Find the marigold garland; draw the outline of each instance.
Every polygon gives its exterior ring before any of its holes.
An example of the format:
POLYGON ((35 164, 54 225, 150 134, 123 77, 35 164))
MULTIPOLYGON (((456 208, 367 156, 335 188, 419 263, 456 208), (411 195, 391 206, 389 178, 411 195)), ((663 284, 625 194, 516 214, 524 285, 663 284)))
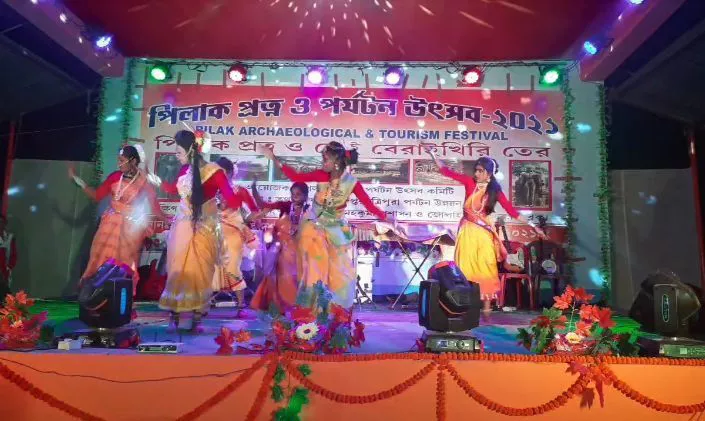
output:
MULTIPOLYGON (((611 386, 630 399, 656 411, 678 414, 692 414, 705 411, 705 401, 689 405, 677 405, 664 403, 641 394, 616 376, 607 364, 631 364, 705 367, 705 360, 685 360, 658 358, 600 356, 483 354, 428 354, 420 353, 398 354, 340 355, 317 355, 295 352, 265 354, 248 369, 202 404, 177 419, 181 421, 197 419, 219 403, 248 380, 264 366, 268 367, 257 395, 245 420, 254 420, 259 415, 273 380, 278 364, 284 366, 287 372, 311 391, 334 402, 352 404, 364 404, 390 398, 401 394, 437 369, 436 388, 436 418, 441 421, 446 419, 446 395, 445 372, 449 374, 466 395, 491 411, 510 416, 528 416, 540 414, 560 408, 577 395, 585 397, 584 392, 590 389, 591 383, 601 381, 605 385, 611 386), (544 362, 569 364, 569 372, 580 373, 575 382, 566 390, 547 402, 533 407, 514 408, 492 401, 470 385, 450 363, 452 361, 544 362), (399 384, 382 392, 359 396, 342 394, 328 390, 308 379, 294 361, 336 362, 375 361, 402 360, 430 361, 431 362, 410 378, 399 384)), ((103 419, 76 408, 39 389, 0 361, 0 375, 37 399, 79 419, 91 421, 103 421, 103 419)))
POLYGON ((16 373, 4 364, 0 362, 0 377, 4 378, 37 399, 59 410, 84 421, 105 421, 104 419, 93 415, 66 403, 36 387, 30 382, 20 375, 16 373))

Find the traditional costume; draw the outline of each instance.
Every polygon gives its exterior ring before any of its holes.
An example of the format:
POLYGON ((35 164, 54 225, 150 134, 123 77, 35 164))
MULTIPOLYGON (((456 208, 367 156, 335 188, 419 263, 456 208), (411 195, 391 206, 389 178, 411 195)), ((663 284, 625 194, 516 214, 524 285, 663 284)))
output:
POLYGON ((95 201, 99 202, 109 195, 111 199, 109 208, 102 214, 99 226, 91 245, 89 262, 80 280, 86 279, 94 275, 105 262, 112 259, 130 266, 133 270, 133 293, 135 292, 138 281, 137 265, 139 260, 139 256, 144 240, 152 234, 152 229, 150 223, 150 216, 159 206, 153 186, 149 183, 146 175, 139 169, 134 176, 129 178, 120 171, 113 172, 95 191, 95 201))
POLYGON ((315 305, 309 298, 310 288, 320 281, 333 293, 332 301, 346 308, 352 307, 355 294, 355 274, 350 249, 353 238, 353 232, 344 217, 346 205, 351 194, 355 194, 366 209, 380 220, 386 219, 385 213, 374 205, 362 186, 352 174, 345 171, 339 179, 331 181, 330 174, 320 169, 306 173, 299 173, 284 164, 281 168, 284 175, 294 182, 317 182, 317 190, 312 205, 305 213, 297 234, 297 271, 299 279, 299 299, 306 304, 315 305))
POLYGON ((199 169, 202 182, 204 198, 201 217, 195 224, 192 220, 191 190, 192 186, 192 165, 186 165, 181 169, 176 184, 161 182, 162 189, 171 194, 178 194, 181 199, 167 239, 167 279, 166 286, 159 301, 160 308, 176 313, 191 311, 199 312, 204 310, 211 297, 214 270, 220 256, 219 246, 222 240, 219 236, 219 212, 215 196, 220 191, 224 204, 238 214, 243 199, 233 192, 222 168, 215 164, 207 163, 199 169))
POLYGON ((263 278, 254 295, 250 304, 251 308, 266 311, 273 305, 282 312, 293 306, 296 302, 298 288, 297 269, 297 247, 295 239, 301 218, 308 208, 308 203, 297 209, 291 201, 280 201, 264 205, 263 208, 279 211, 279 217, 274 225, 273 234, 273 243, 266 252, 263 278))
MULTIPOLYGON (((465 189, 464 216, 459 225, 456 242, 455 261, 461 271, 468 280, 479 283, 483 299, 495 299, 500 289, 498 266, 498 262, 503 262, 507 256, 507 252, 495 229, 485 209, 487 198, 486 191, 487 183, 478 184, 473 177, 455 172, 446 167, 440 167, 440 173, 462 184, 465 189)), ((496 200, 512 218, 518 218, 520 213, 511 205, 503 193, 499 192, 496 200)))

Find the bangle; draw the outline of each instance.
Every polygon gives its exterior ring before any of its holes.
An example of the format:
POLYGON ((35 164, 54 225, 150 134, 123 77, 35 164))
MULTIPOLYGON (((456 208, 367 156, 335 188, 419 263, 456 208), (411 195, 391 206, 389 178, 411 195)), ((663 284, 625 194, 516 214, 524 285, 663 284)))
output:
POLYGON ((161 186, 162 182, 162 180, 156 175, 152 173, 149 173, 147 176, 148 181, 152 184, 158 187, 161 186))
POLYGON ((528 222, 527 220, 527 225, 528 225, 533 228, 536 228, 537 227, 536 223, 532 222, 534 221, 529 220, 528 222))
POLYGON ((77 176, 75 176, 74 174, 73 179, 76 185, 82 189, 85 189, 87 185, 82 179, 77 176))

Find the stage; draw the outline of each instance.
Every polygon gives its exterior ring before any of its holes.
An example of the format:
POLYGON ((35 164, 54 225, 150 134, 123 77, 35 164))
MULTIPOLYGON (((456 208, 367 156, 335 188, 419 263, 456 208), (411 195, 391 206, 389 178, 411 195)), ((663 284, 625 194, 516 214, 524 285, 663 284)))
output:
MULTIPOLYGON (((106 420, 243 419, 272 420, 272 412, 286 403, 275 404, 270 398, 272 381, 277 362, 287 369, 287 378, 282 384, 285 388, 303 383, 309 390, 310 403, 302 408, 301 419, 320 420, 335 418, 339 420, 438 420, 474 416, 486 420, 533 415, 541 419, 671 419, 687 419, 691 416, 659 412, 655 409, 692 413, 705 410, 704 396, 699 379, 705 375, 705 365, 702 361, 629 358, 546 357, 529 355, 515 343, 516 328, 529 324, 533 313, 495 313, 472 332, 484 341, 486 353, 463 355, 433 355, 413 352, 421 332, 415 312, 364 307, 355 314, 365 325, 366 343, 352 355, 326 356, 292 353, 262 355, 216 356, 215 338, 221 326, 252 331, 255 338, 261 337, 267 324, 248 309, 236 318, 234 309, 217 309, 206 316, 204 334, 165 334, 167 316, 151 303, 139 304, 139 316, 135 321, 142 341, 183 341, 185 351, 178 355, 140 355, 130 349, 86 349, 75 351, 0 352, 0 419, 37 420, 102 419, 106 420), (584 388, 594 388, 596 379, 604 381, 604 408, 595 393, 591 409, 581 407, 584 388), (567 371, 572 359, 592 368, 580 376, 567 371), (306 363, 312 372, 305 378, 297 368, 306 363)), ((82 326, 76 319, 75 304, 39 302, 36 309, 49 309, 54 314, 49 323, 57 334, 82 326)), ((617 318, 619 332, 638 329, 637 323, 625 318, 617 318)))
MULTIPOLYGON (((178 333, 170 334, 166 332, 169 313, 159 310, 155 303, 137 303, 138 317, 131 323, 139 330, 141 342, 176 342, 183 343, 183 355, 214 355, 219 346, 213 340, 224 325, 234 331, 245 329, 250 331, 255 339, 264 335, 269 328, 269 322, 256 312, 249 309, 242 310, 238 316, 234 308, 213 308, 206 316, 203 323, 204 333, 197 335, 187 332, 191 319, 185 315, 181 323, 181 329, 178 333)), ((354 317, 364 323, 366 340, 360 348, 352 348, 354 354, 400 353, 416 351, 416 340, 421 337, 423 330, 418 324, 418 317, 415 310, 389 310, 387 306, 366 304, 361 307, 355 306, 354 317)), ((475 336, 482 340, 486 352, 505 354, 528 354, 527 350, 517 345, 516 336, 518 327, 526 327, 537 313, 521 312, 493 312, 488 319, 481 319, 481 325, 472 331, 475 336)), ((49 318, 47 325, 53 327, 54 335, 60 336, 70 331, 87 328, 77 318, 78 312, 76 303, 66 303, 38 301, 33 311, 48 310, 49 318)), ((640 325, 629 318, 616 316, 615 320, 617 324, 615 331, 619 333, 637 331, 640 325)), ((87 348, 70 353, 135 354, 133 350, 87 348)), ((40 352, 64 353, 68 351, 49 350, 40 352)))

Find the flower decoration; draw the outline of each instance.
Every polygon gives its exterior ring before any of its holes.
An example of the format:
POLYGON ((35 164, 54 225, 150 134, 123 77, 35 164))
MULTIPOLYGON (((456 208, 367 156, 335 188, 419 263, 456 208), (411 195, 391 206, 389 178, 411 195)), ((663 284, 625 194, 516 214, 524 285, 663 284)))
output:
POLYGON ((570 286, 559 296, 554 297, 554 305, 549 309, 544 309, 543 314, 532 321, 529 328, 520 328, 517 338, 520 344, 532 351, 540 354, 559 353, 586 355, 632 355, 636 354, 637 348, 633 343, 635 339, 629 335, 616 335, 611 329, 615 326, 610 309, 589 304, 593 297, 582 288, 574 289, 570 286), (564 316, 564 311, 570 311, 570 318, 564 316))
POLYGON ((31 314, 30 309, 34 304, 34 300, 30 299, 23 290, 14 295, 10 294, 6 296, 4 305, 0 310, 0 349, 30 349, 35 347, 40 337, 41 325, 46 319, 46 311, 39 314, 31 314))
POLYGON ((196 144, 198 152, 202 154, 208 154, 212 147, 212 140, 209 134, 201 130, 196 130, 194 133, 196 140, 196 144))
POLYGON ((297 338, 303 340, 307 341, 313 339, 317 334, 319 330, 318 325, 314 322, 310 322, 312 323, 307 323, 299 325, 296 329, 295 332, 297 338))

